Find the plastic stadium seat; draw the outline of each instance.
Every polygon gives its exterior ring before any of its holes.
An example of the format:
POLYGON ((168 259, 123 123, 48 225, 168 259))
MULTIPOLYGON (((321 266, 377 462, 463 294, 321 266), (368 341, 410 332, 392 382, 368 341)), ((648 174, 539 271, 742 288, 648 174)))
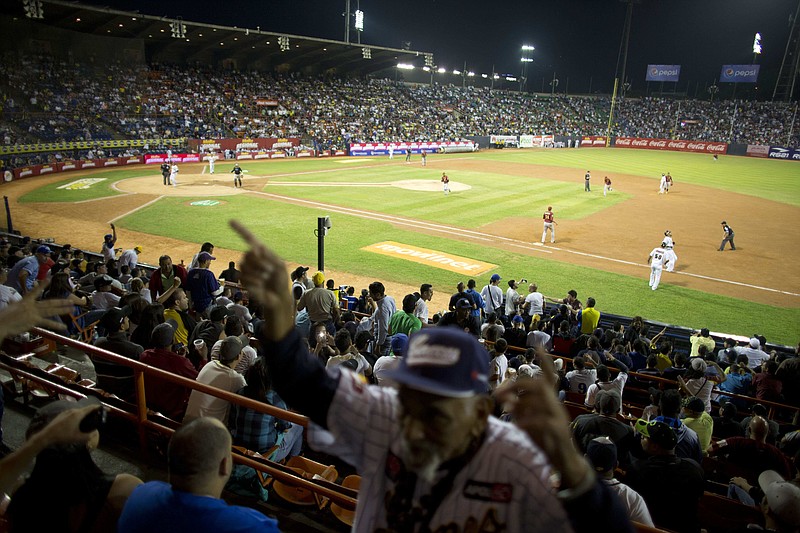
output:
MULTIPOLYGON (((330 509, 336 518, 348 526, 352 526, 354 521, 355 513, 354 511, 348 510, 341 507, 335 503, 330 503, 330 509)), ((360 488, 361 477, 357 475, 351 475, 344 478, 342 482, 343 487, 352 489, 358 491, 360 488)))
MULTIPOLYGON (((317 477, 334 483, 338 477, 338 472, 333 465, 327 466, 312 460, 299 456, 294 456, 285 465, 299 475, 307 479, 314 479, 316 475, 317 477)), ((316 503, 323 506, 325 502, 317 502, 314 493, 307 489, 291 485, 281 481, 275 480, 272 487, 276 494, 286 501, 297 505, 310 506, 316 503)))

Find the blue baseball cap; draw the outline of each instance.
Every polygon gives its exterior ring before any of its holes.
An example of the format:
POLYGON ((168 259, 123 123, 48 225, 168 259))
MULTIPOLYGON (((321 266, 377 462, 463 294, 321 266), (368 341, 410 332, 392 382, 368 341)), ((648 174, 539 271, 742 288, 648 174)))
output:
POLYGON ((410 339, 407 353, 396 369, 386 373, 389 379, 413 389, 444 397, 461 398, 488 393, 488 356, 484 347, 480 345, 474 337, 456 328, 442 327, 444 328, 430 328, 413 334, 410 339))
POLYGON ((402 333, 398 333, 393 335, 391 339, 391 351, 396 355, 401 356, 405 356, 407 351, 408 343, 408 336, 402 333))
POLYGON ((498 281, 502 279, 500 275, 498 274, 493 274, 491 277, 491 281, 493 282, 498 281))

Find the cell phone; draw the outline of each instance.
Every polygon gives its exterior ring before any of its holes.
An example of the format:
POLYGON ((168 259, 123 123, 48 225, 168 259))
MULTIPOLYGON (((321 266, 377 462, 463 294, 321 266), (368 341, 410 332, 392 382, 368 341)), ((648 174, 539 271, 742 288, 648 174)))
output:
POLYGON ((101 405, 99 409, 93 411, 86 415, 80 423, 79 428, 81 432, 88 433, 98 429, 106 423, 107 415, 107 406, 101 405))

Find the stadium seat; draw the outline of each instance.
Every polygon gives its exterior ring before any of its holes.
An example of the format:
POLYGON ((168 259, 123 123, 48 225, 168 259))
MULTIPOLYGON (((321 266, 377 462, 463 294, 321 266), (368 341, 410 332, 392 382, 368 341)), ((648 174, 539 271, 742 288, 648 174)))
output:
MULTIPOLYGON (((332 482, 338 478, 338 472, 332 464, 327 466, 312 460, 299 456, 294 456, 285 465, 297 474, 307 479, 313 479, 318 475, 317 479, 322 479, 332 482)), ((276 480, 272 486, 274 492, 287 502, 303 506, 310 506, 316 504, 324 506, 324 502, 320 501, 318 502, 315 494, 309 490, 280 481, 276 480)))
MULTIPOLYGON (((335 503, 330 503, 330 509, 333 515, 339 520, 348 526, 352 526, 356 512, 344 508, 335 503)), ((360 488, 361 477, 357 475, 348 475, 342 482, 343 487, 352 489, 358 491, 360 488)))

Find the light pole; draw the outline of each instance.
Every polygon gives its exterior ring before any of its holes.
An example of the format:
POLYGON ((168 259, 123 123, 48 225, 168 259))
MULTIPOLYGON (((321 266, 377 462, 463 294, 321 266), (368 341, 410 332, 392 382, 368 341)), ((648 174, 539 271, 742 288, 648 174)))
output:
POLYGON ((710 95, 710 101, 713 102, 714 96, 718 93, 719 89, 716 84, 717 83, 713 83, 707 90, 710 95))
POLYGON ((559 81, 556 77, 555 78, 556 74, 554 70, 553 78, 551 82, 550 81, 551 89, 551 97, 554 96, 555 91, 556 87, 559 85, 559 81))
POLYGON ((520 92, 524 90, 527 79, 527 75, 528 63, 532 63, 534 61, 532 55, 536 47, 529 45, 522 45, 521 49, 522 53, 521 61, 520 92))
POLYGON ((317 224, 317 228, 315 232, 318 240, 318 270, 324 273, 324 240, 328 230, 332 227, 331 221, 329 216, 325 216, 323 217, 318 217, 317 224))

